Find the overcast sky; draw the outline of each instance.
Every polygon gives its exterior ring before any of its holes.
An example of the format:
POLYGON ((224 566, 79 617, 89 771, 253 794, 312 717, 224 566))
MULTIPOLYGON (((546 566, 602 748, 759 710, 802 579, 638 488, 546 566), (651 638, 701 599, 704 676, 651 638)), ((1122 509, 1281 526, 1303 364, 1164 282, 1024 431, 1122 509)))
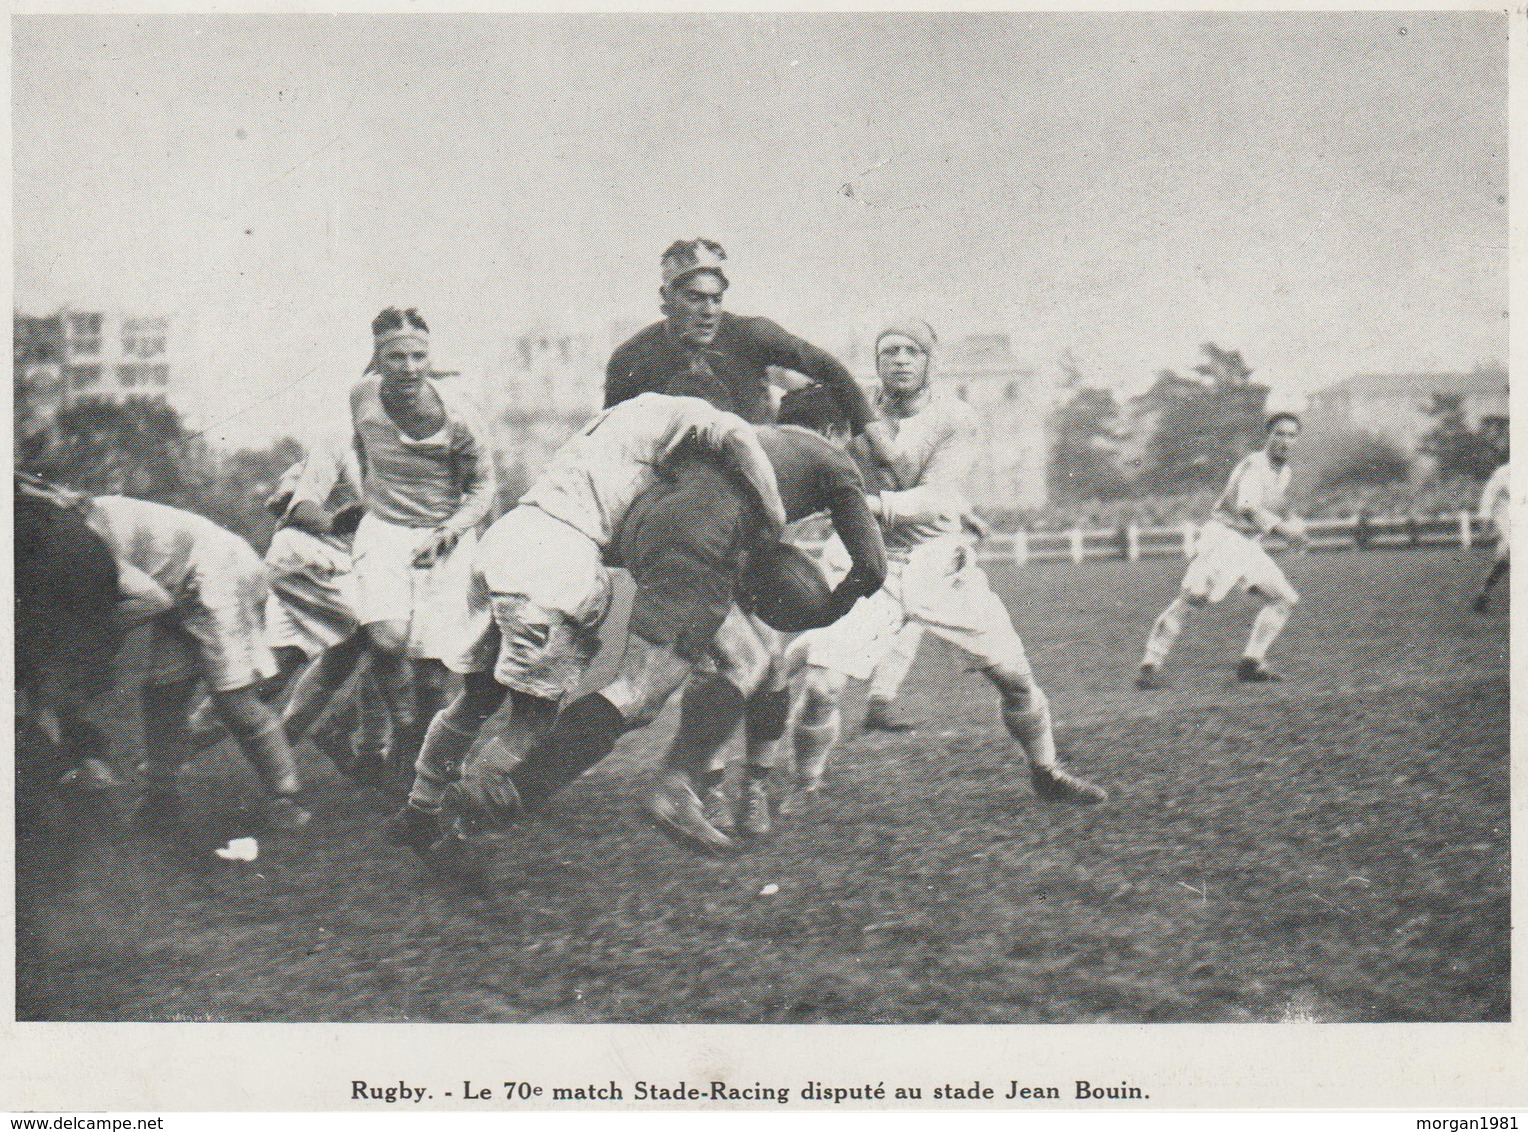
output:
POLYGON ((725 243, 733 266, 732 310, 766 315, 832 347, 899 311, 924 312, 947 339, 978 331, 1012 332, 1020 359, 1046 371, 1069 349, 1092 380, 1133 393, 1163 367, 1188 368, 1205 340, 1238 349, 1276 389, 1311 390, 1356 372, 1458 369, 1507 356, 1507 82, 1504 14, 1410 12, 1339 14, 939 14, 792 16, 18 16, 13 23, 13 154, 16 305, 28 313, 97 305, 194 319, 200 380, 220 391, 204 417, 213 437, 246 442, 280 433, 359 373, 369 353, 369 318, 385 304, 418 305, 430 319, 440 363, 479 371, 501 352, 503 337, 531 324, 593 329, 656 318, 657 257, 674 237, 703 234, 725 243))

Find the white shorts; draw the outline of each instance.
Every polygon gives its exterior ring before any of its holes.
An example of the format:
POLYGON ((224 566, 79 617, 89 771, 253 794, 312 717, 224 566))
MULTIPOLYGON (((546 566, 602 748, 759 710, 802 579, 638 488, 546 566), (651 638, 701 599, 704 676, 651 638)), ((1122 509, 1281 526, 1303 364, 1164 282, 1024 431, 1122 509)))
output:
MULTIPOLYGON (((803 649, 806 662, 857 680, 869 680, 877 664, 895 644, 898 632, 909 622, 916 622, 973 658, 982 669, 1001 668, 1027 675, 1030 669, 1022 642, 1002 601, 991 589, 984 571, 977 564, 975 551, 966 541, 945 536, 914 548, 905 561, 889 560, 886 582, 878 592, 860 600, 837 624, 803 634, 792 648, 803 649)), ((840 554, 830 549, 824 556, 831 570, 840 554)))
POLYGON ((267 642, 271 648, 294 647, 310 658, 352 637, 357 630, 355 583, 350 554, 335 544, 289 526, 276 531, 264 560, 270 573, 271 592, 265 607, 267 642))
POLYGON ((408 655, 412 658, 443 659, 449 625, 445 617, 468 587, 477 535, 471 530, 462 535, 452 551, 427 568, 414 568, 413 558, 433 536, 434 528, 412 528, 388 523, 368 514, 361 519, 352 548, 356 617, 362 626, 395 621, 408 625, 408 655))
POLYGON ((476 549, 468 588, 454 607, 443 662, 452 670, 463 674, 492 670, 497 683, 544 699, 559 700, 577 687, 600 648, 599 630, 609 611, 613 594, 612 573, 602 564, 600 547, 588 536, 533 506, 519 506, 492 525, 476 549))
POLYGON ((1262 546, 1219 522, 1211 520, 1201 528, 1194 556, 1181 583, 1181 591, 1196 599, 1218 604, 1234 588, 1258 592, 1268 599, 1281 599, 1292 604, 1300 598, 1278 566, 1262 546))
POLYGON ((246 542, 231 534, 226 538, 199 540, 190 557, 191 570, 172 610, 155 619, 149 658, 149 684, 173 683, 188 660, 212 691, 231 691, 247 687, 276 675, 277 667, 265 635, 264 614, 268 590, 265 566, 246 542))

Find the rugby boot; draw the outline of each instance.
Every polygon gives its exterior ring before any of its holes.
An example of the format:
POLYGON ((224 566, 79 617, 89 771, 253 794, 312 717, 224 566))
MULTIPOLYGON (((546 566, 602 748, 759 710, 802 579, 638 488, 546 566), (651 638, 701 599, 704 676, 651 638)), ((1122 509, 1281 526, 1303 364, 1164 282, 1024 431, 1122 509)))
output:
POLYGON ((409 849, 423 856, 440 834, 439 814, 430 813, 411 805, 404 805, 388 819, 383 830, 385 840, 391 845, 409 849))
POLYGON ((1104 789, 1070 773, 1058 766, 1032 766, 1031 771, 1032 786, 1037 796, 1044 801, 1077 805, 1096 805, 1107 801, 1108 795, 1104 789))
POLYGON ((771 802, 767 779, 749 776, 744 779, 738 800, 735 823, 737 833, 752 840, 769 836, 772 830, 771 802))
POLYGON ((732 853, 738 849, 736 842, 706 819, 703 806, 687 775, 680 773, 670 773, 665 775, 648 803, 648 815, 659 830, 680 845, 703 853, 714 854, 732 853))
POLYGON ((861 724, 861 731, 878 731, 892 733, 903 733, 915 731, 920 721, 911 717, 900 708, 895 700, 885 700, 873 698, 867 701, 867 709, 861 724))
POLYGON ((1268 668, 1262 661, 1248 657, 1242 657, 1238 663, 1236 672, 1237 679, 1242 682, 1251 683, 1261 683, 1280 682, 1283 678, 1268 668))
POLYGON ((312 814, 289 796, 281 795, 272 798, 266 803, 264 817, 267 828, 278 831, 294 831, 308 825, 312 819, 312 814))

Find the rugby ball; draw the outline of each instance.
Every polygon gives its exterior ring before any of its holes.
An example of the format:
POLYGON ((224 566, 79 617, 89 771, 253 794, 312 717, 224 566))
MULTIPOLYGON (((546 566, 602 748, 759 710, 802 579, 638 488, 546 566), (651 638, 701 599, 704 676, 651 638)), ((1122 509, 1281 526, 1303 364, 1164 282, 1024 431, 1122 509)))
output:
POLYGON ((750 551, 743 561, 739 590, 744 605, 767 625, 781 632, 796 633, 823 626, 832 622, 832 589, 813 558, 802 550, 788 544, 775 542, 764 544, 750 551))

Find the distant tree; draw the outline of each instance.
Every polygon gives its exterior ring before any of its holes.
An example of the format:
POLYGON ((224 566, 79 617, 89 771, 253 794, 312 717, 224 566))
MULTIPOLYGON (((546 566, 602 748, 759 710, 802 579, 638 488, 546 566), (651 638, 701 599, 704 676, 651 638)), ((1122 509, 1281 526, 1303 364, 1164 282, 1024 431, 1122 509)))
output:
POLYGON ((1409 478, 1412 462, 1409 456, 1397 445, 1386 437, 1362 431, 1354 431, 1324 438, 1322 448, 1324 453, 1316 480, 1318 489, 1326 490, 1355 486, 1383 486, 1403 482, 1409 478))
POLYGON ((1211 342, 1200 347, 1206 359, 1193 368, 1204 380, 1181 377, 1172 370, 1160 371, 1152 388, 1136 400, 1135 415, 1155 415, 1156 425, 1146 445, 1147 471, 1142 481, 1154 491, 1173 493, 1221 485, 1239 460, 1262 441, 1268 388, 1251 381, 1252 372, 1237 351, 1225 351, 1211 342))
POLYGON ((90 399, 76 402, 61 409, 54 418, 53 429, 33 451, 17 454, 23 467, 49 479, 95 494, 119 493, 188 508, 204 493, 212 471, 204 444, 187 430, 177 411, 159 399, 132 396, 120 402, 90 399))
POLYGON ((187 429, 178 412, 160 399, 139 397, 118 401, 86 399, 64 407, 51 418, 51 428, 36 433, 28 446, 18 445, 16 465, 50 480, 92 494, 123 494, 200 513, 264 549, 275 526, 264 505, 283 472, 301 457, 301 448, 292 440, 280 440, 268 448, 221 454, 211 452, 199 436, 187 429))
POLYGON ((1119 408, 1111 391, 1083 386, 1057 411, 1054 421, 1054 435, 1048 474, 1050 492, 1054 497, 1072 499, 1116 499, 1128 493, 1130 484, 1115 465, 1108 445, 1113 436, 1113 424, 1118 418, 1119 408))
POLYGON ((1462 395, 1434 394, 1428 413, 1435 423, 1418 444, 1418 452, 1434 459, 1439 476, 1461 475, 1480 480, 1486 479, 1502 461, 1502 429, 1484 421, 1477 431, 1468 426, 1462 395))

